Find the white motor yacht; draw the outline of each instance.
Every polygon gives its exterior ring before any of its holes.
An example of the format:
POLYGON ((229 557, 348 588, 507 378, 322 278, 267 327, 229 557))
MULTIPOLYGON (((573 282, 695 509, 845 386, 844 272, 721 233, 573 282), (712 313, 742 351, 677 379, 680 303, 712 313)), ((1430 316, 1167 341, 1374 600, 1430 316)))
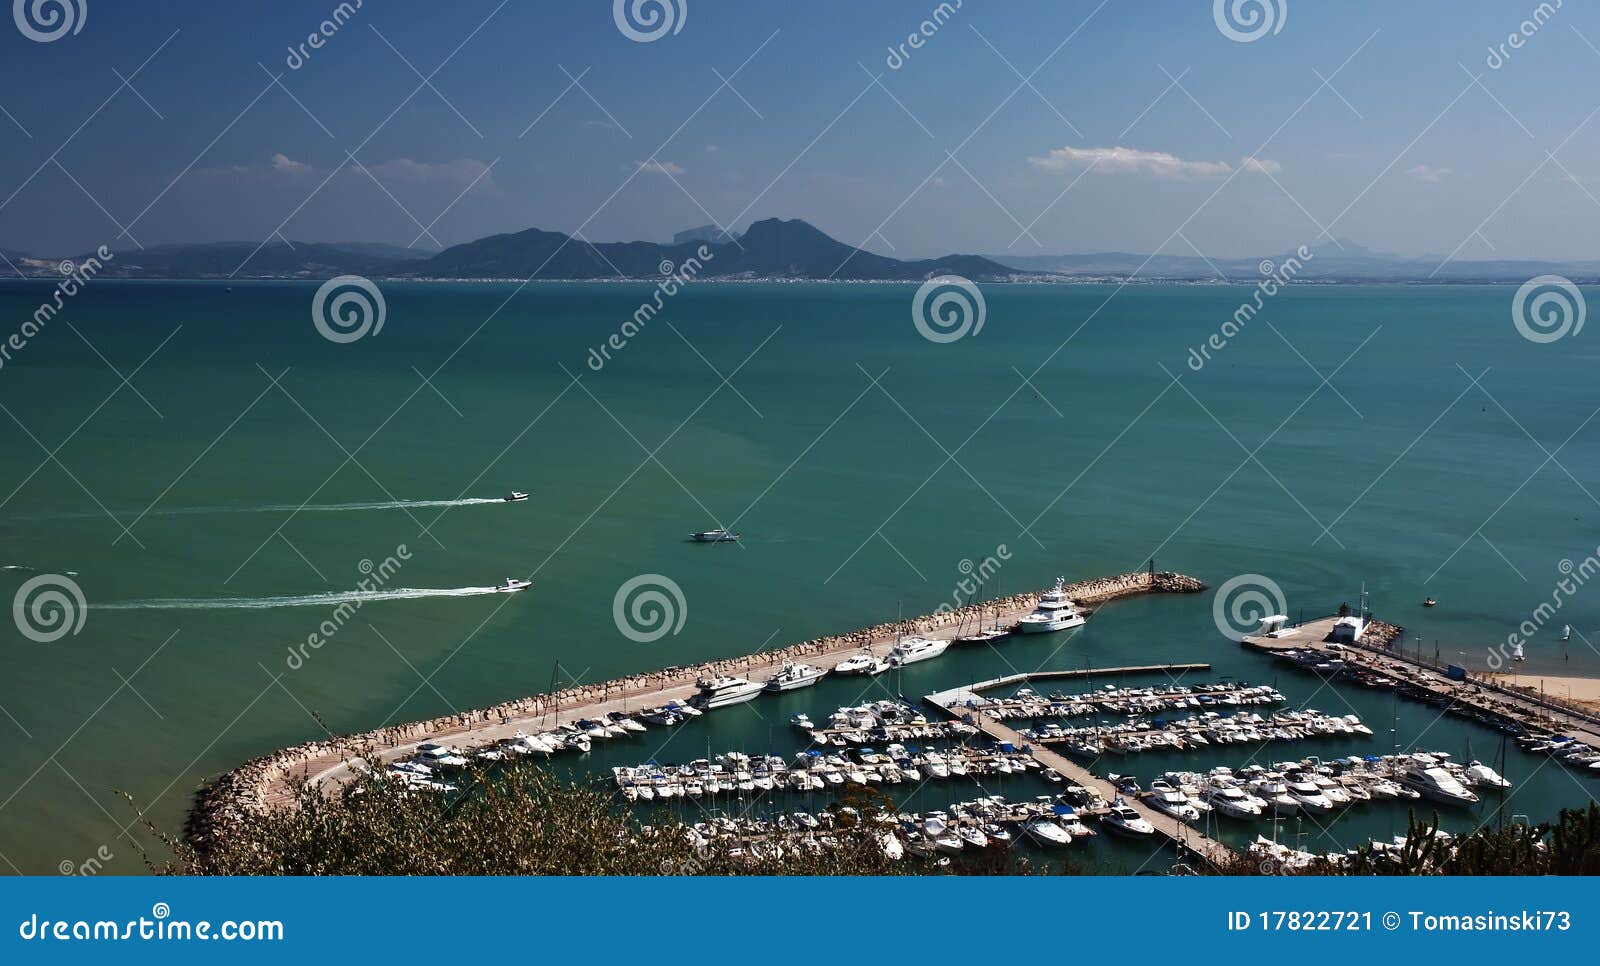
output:
POLYGON ((709 710, 749 701, 761 693, 764 686, 741 677, 720 676, 712 679, 702 678, 696 681, 699 693, 690 701, 700 709, 709 710))
POLYGON ((1249 794, 1235 784, 1214 783, 1206 787, 1202 792, 1205 799, 1218 813, 1232 818, 1253 819, 1261 817, 1268 806, 1264 800, 1249 794))
POLYGON ((889 665, 901 667, 940 656, 949 648, 951 642, 914 636, 905 639, 895 645, 888 655, 889 665))
POLYGON ((1147 800, 1152 807, 1178 820, 1188 822, 1198 821, 1201 815, 1185 794, 1163 779, 1158 779, 1151 782, 1150 794, 1147 800))
POLYGON ((1305 810, 1322 813, 1331 812, 1334 808, 1334 804, 1323 792, 1316 783, 1308 780, 1290 780, 1285 783, 1289 795, 1305 810))
POLYGON ((1111 831, 1127 836, 1140 838, 1152 836, 1156 830, 1150 822, 1143 818, 1132 808, 1119 799, 1115 804, 1111 805, 1102 820, 1111 831))
POLYGON ((1042 595, 1034 611, 1020 619, 1014 629, 1021 633, 1034 633, 1058 631, 1083 625, 1086 620, 1067 597, 1064 590, 1064 578, 1058 577, 1052 590, 1042 595))
POLYGON ((1480 798, 1464 786, 1442 766, 1428 762, 1412 762, 1398 777, 1399 781, 1429 799, 1442 804, 1469 806, 1478 802, 1480 798))
POLYGON ((853 674, 870 676, 880 673, 888 668, 887 663, 877 657, 869 650, 865 650, 842 661, 833 668, 833 673, 847 675, 853 674))
POLYGON ((1051 846, 1062 846, 1069 845, 1072 839, 1069 833, 1054 821, 1042 818, 1036 818, 1027 822, 1024 826, 1024 830, 1029 836, 1042 845, 1051 846))
POLYGON ((785 660, 781 670, 765 683, 764 689, 769 692, 780 692, 794 690, 815 685, 827 673, 821 669, 805 664, 785 660))
POLYGON ((511 577, 507 577, 504 583, 496 588, 497 592, 508 593, 523 591, 531 587, 531 581, 518 579, 511 577))
POLYGON ((529 500, 529 493, 513 490, 504 498, 505 502, 519 502, 529 500))

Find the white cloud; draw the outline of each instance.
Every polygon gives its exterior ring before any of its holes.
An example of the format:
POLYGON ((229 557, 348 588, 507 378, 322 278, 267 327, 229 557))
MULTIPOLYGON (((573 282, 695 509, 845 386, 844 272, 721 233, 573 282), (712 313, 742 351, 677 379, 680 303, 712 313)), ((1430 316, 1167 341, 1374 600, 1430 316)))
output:
POLYGON ((1404 172, 1408 176, 1424 182, 1433 183, 1438 183, 1445 177, 1453 174, 1453 170, 1447 167, 1441 167, 1437 168, 1422 164, 1418 164, 1404 172))
MULTIPOLYGON (((1100 148, 1075 148, 1069 146, 1053 149, 1044 157, 1029 156, 1029 163, 1042 170, 1064 170, 1085 169, 1100 174, 1139 174, 1174 180, 1202 179, 1224 177, 1232 173, 1234 169, 1228 162, 1187 160, 1166 152, 1153 152, 1124 147, 1100 148)), ((1276 170, 1276 163, 1247 158, 1247 168, 1251 170, 1276 170)))
POLYGON ((1243 171, 1251 173, 1261 173, 1271 175, 1278 175, 1282 169, 1281 164, 1275 161, 1258 158, 1254 156, 1246 156, 1241 161, 1241 167, 1243 171))
MULTIPOLYGON (((366 172, 352 162, 337 173, 340 179, 359 179, 370 183, 367 171, 384 183, 401 183, 419 185, 438 185, 461 190, 472 184, 477 189, 494 186, 488 163, 473 159, 462 159, 437 163, 401 158, 365 164, 366 172)), ((281 152, 273 154, 266 165, 237 165, 226 167, 202 169, 198 174, 216 180, 256 183, 269 183, 329 178, 330 170, 293 159, 281 152)))
POLYGON ((638 161, 638 170, 642 173, 651 173, 677 176, 686 173, 684 168, 670 161, 660 160, 638 161))

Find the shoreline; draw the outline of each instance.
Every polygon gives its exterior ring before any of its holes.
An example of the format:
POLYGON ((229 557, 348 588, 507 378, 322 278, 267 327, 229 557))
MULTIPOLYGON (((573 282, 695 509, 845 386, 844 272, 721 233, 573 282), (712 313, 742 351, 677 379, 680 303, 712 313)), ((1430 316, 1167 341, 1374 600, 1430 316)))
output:
MULTIPOLYGON (((1030 592, 806 641, 771 650, 683 667, 676 666, 514 699, 490 707, 380 728, 359 734, 307 742, 250 760, 204 783, 197 792, 182 835, 190 845, 203 850, 249 814, 292 805, 300 785, 352 777, 351 759, 370 754, 386 760, 403 756, 424 741, 457 742, 507 737, 552 716, 591 717, 634 704, 633 710, 691 696, 697 677, 727 674, 749 676, 761 672, 775 673, 786 660, 804 661, 829 668, 864 648, 883 648, 905 634, 950 638, 975 617, 990 619, 997 609, 1011 622, 1034 608, 1042 592, 1030 592)), ((1177 572, 1139 572, 1079 581, 1064 588, 1078 605, 1095 605, 1126 597, 1158 593, 1192 594, 1206 590, 1205 583, 1177 572)))
POLYGON ((1563 699, 1600 715, 1600 677, 1588 677, 1573 675, 1545 675, 1534 673, 1519 673, 1503 674, 1495 673, 1484 677, 1508 688, 1526 693, 1530 696, 1537 697, 1543 693, 1546 699, 1563 699))

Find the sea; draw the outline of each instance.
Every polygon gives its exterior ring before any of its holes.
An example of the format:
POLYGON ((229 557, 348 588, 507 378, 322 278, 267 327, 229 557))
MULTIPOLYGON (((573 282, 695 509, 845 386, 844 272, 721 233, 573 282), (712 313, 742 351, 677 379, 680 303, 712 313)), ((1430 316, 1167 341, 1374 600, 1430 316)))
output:
MULTIPOLYGON (((1242 619, 1276 608, 1297 621, 1360 605, 1404 629, 1403 648, 1478 671, 1506 667, 1510 634, 1526 637, 1524 674, 1600 675, 1600 587, 1584 587, 1600 524, 1600 335, 1576 325, 1560 339, 1525 337, 1514 286, 1290 284, 1235 322, 1257 286, 984 284, 952 330, 911 284, 741 283, 465 283, 381 282, 363 325, 330 325, 317 282, 138 282, 92 279, 41 327, 27 325, 55 285, 0 283, 0 579, 14 611, 1 625, 0 724, 9 763, 0 779, 0 870, 16 873, 138 872, 166 856, 153 830, 176 835, 198 785, 248 759, 309 739, 475 708, 577 682, 752 652, 981 598, 1156 565, 1242 592, 1242 619), (738 544, 693 544, 687 534, 719 526, 742 532, 738 544), (509 576, 533 581, 524 593, 494 592, 509 576)), ((1211 593, 1114 602, 1079 630, 948 655, 865 683, 835 680, 615 743, 561 764, 577 780, 606 779, 613 764, 686 761, 731 750, 791 755, 803 745, 788 716, 1029 670, 1208 661, 1214 670, 1187 678, 1277 684, 1295 706, 1362 717, 1373 737, 1126 757, 1112 767, 1146 781, 1168 769, 1432 749, 1496 764, 1517 785, 1513 794, 1440 816, 1447 829, 1521 816, 1543 821, 1594 798, 1600 781, 1506 746, 1497 732, 1374 692, 1294 673, 1224 636, 1234 602, 1211 593)), ((1406 805, 1369 805, 1330 820, 1228 825, 1217 833, 1238 843, 1263 835, 1321 852, 1405 832, 1406 805)), ((1035 778, 928 785, 903 805, 930 808, 988 793, 1024 799, 1051 790, 1035 778)), ((1102 840, 1084 845, 1082 864, 1105 871, 1150 871, 1172 861, 1102 840)), ((784 801, 724 803, 731 812, 821 805, 784 801)))

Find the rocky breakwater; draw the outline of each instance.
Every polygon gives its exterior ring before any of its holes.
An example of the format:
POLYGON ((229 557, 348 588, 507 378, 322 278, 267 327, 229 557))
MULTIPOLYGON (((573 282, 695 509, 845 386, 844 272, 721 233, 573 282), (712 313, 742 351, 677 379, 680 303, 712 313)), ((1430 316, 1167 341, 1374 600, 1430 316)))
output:
MULTIPOLYGON (((203 849, 249 812, 293 805, 299 785, 335 767, 363 758, 396 758, 398 751, 426 741, 469 743, 476 732, 528 722, 531 728, 541 718, 556 712, 566 719, 583 709, 615 701, 645 699, 676 689, 691 688, 700 676, 743 675, 779 669, 785 661, 846 654, 861 648, 891 642, 904 634, 939 636, 997 611, 1017 617, 1036 606, 1040 593, 1033 592, 942 610, 932 614, 815 639, 749 655, 639 673, 599 683, 578 685, 551 693, 523 697, 486 708, 392 726, 360 734, 309 742, 251 760, 200 787, 184 831, 190 844, 203 849)), ((1200 593, 1207 585, 1196 579, 1179 573, 1142 571, 1069 583, 1064 589, 1073 602, 1090 607, 1120 598, 1153 593, 1200 593)))

